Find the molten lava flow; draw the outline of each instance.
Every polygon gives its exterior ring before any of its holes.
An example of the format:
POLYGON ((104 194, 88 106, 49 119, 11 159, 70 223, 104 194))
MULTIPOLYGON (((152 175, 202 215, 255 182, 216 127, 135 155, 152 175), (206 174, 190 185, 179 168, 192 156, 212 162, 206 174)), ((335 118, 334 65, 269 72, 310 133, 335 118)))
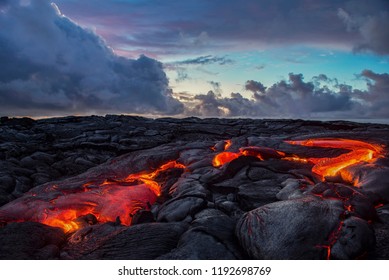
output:
POLYGON ((144 172, 133 174, 128 175, 125 179, 121 180, 117 180, 113 181, 107 180, 102 183, 102 185, 105 185, 113 183, 135 183, 139 181, 145 184, 158 196, 160 195, 160 185, 154 180, 160 173, 170 169, 176 168, 185 169, 185 165, 175 162, 177 161, 171 161, 165 164, 164 164, 158 168, 154 171, 149 173, 145 172, 144 172))
POLYGON ((266 160, 270 158, 280 158, 285 156, 285 153, 270 148, 262 147, 257 147, 253 146, 240 148, 238 152, 230 152, 225 150, 232 146, 231 140, 225 140, 225 146, 224 151, 216 155, 213 159, 212 163, 214 167, 219 167, 224 165, 241 156, 249 156, 256 157, 261 160, 266 160))
POLYGON ((271 148, 263 147, 249 146, 251 147, 244 147, 239 149, 240 153, 245 156, 251 156, 259 158, 261 160, 267 160, 271 158, 281 158, 285 156, 285 153, 280 151, 275 150, 271 148))
MULTIPOLYGON (((148 209, 156 200, 161 193, 161 186, 158 182, 159 175, 172 169, 185 169, 185 166, 175 161, 170 161, 150 172, 142 172, 131 174, 121 179, 107 179, 103 181, 99 180, 84 184, 77 188, 61 188, 56 185, 47 186, 41 193, 28 193, 22 197, 7 204, 0 208, 0 222, 33 221, 62 228, 66 232, 75 231, 83 225, 88 217, 92 216, 98 222, 120 221, 123 225, 130 225, 134 214, 141 209, 148 209)), ((214 167, 220 167, 242 156, 253 157, 261 160, 280 159, 312 164, 312 172, 320 176, 323 181, 328 177, 341 175, 342 179, 357 185, 357 179, 347 167, 362 162, 373 163, 383 152, 383 147, 357 140, 339 139, 310 139, 298 141, 285 141, 290 144, 311 147, 316 147, 344 149, 348 151, 336 157, 310 158, 302 158, 296 155, 288 154, 271 148, 250 146, 241 148, 237 151, 231 151, 232 141, 227 139, 224 143, 224 150, 214 156, 212 163, 214 167)), ((353 210, 349 203, 345 203, 345 209, 349 211, 353 210)))
MULTIPOLYGON (((353 164, 364 162, 373 162, 380 157, 383 150, 382 146, 367 143, 362 141, 346 139, 307 139, 309 140, 293 141, 285 141, 288 143, 294 145, 299 145, 311 147, 334 148, 350 150, 349 152, 333 158, 316 158, 298 159, 298 156, 291 157, 297 160, 305 161, 313 163, 312 172, 319 175, 323 180, 327 177, 332 177, 338 175, 341 170, 353 164)), ((344 174, 349 178, 350 182, 352 181, 350 174, 344 174)), ((356 186, 357 181, 351 182, 356 186)))
POLYGON ((241 156, 249 156, 256 157, 261 160, 266 160, 272 158, 313 164, 312 172, 320 176, 323 181, 327 177, 332 177, 340 175, 343 180, 351 183, 355 186, 358 186, 358 178, 354 178, 353 174, 347 171, 345 168, 354 164, 365 162, 371 163, 381 156, 383 149, 381 146, 364 142, 363 141, 346 139, 326 139, 313 139, 293 141, 284 141, 290 144, 311 147, 333 148, 349 150, 348 152, 332 158, 327 157, 319 158, 302 158, 297 155, 286 154, 286 153, 269 148, 263 147, 255 147, 253 146, 240 148, 238 152, 226 151, 232 144, 231 140, 226 140, 225 142, 224 151, 214 156, 212 163, 214 167, 219 167, 224 165, 241 156))
POLYGON ((229 149, 232 145, 232 141, 230 140, 226 140, 225 143, 224 149, 225 151, 229 149))
POLYGON ((60 213, 55 217, 49 216, 49 211, 46 211, 46 219, 41 223, 55 227, 57 227, 61 228, 66 232, 71 232, 76 230, 79 229, 79 225, 73 220, 76 220, 78 216, 76 210, 68 209, 70 210, 65 210, 60 213))
POLYGON ((5 205, 0 210, 0 221, 9 222, 35 221, 52 226, 61 228, 66 232, 71 232, 79 229, 87 215, 91 214, 96 218, 98 222, 114 222, 119 220, 123 225, 131 225, 132 216, 139 210, 149 208, 156 200, 160 193, 160 186, 156 179, 160 173, 173 168, 185 168, 185 166, 175 161, 171 161, 150 172, 143 172, 129 175, 125 178, 121 180, 104 180, 101 184, 92 183, 88 183, 75 190, 69 191, 62 191, 56 186, 51 186, 47 188, 50 194, 56 193, 56 197, 47 201, 47 198, 31 193, 31 196, 26 196, 5 205))
POLYGON ((288 157, 283 157, 282 160, 294 161, 296 162, 305 163, 309 163, 309 160, 305 158, 300 158, 297 156, 286 156, 288 157))
MULTIPOLYGON (((231 146, 232 145, 232 141, 230 140, 226 140, 224 141, 224 145, 223 149, 224 151, 228 150, 231 146)), ((211 148, 212 151, 216 151, 215 152, 219 150, 218 145, 219 147, 219 143, 216 144, 212 147, 211 148)))
POLYGON ((316 139, 312 139, 292 141, 284 141, 293 145, 299 145, 312 147, 335 148, 339 148, 352 150, 361 149, 368 149, 380 152, 383 150, 381 146, 364 142, 363 141, 347 139, 335 138, 325 138, 321 139, 320 138, 316 139))
POLYGON ((227 163, 228 163, 242 155, 240 153, 230 152, 221 152, 214 157, 212 163, 214 167, 219 167, 227 163))
MULTIPOLYGON (((232 143, 232 141, 230 140, 225 140, 224 147, 224 152, 222 152, 216 155, 213 159, 212 163, 214 167, 219 167, 237 158, 241 155, 240 153, 230 152, 225 151, 227 150, 231 147, 232 143)), ((216 151, 216 150, 215 146, 213 150, 216 151)))

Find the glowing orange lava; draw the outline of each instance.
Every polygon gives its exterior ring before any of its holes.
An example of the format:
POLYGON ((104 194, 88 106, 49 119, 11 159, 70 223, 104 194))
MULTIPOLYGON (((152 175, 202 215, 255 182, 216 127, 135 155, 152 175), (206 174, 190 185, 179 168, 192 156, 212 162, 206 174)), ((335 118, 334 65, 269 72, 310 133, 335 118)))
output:
POLYGON ((106 180, 100 185, 106 185, 114 183, 130 183, 141 182, 145 184, 158 196, 160 195, 160 186, 154 179, 162 172, 170 169, 177 168, 185 169, 185 165, 175 162, 177 161, 169 161, 168 163, 164 164, 155 170, 155 171, 147 173, 148 172, 144 172, 133 174, 128 175, 125 179, 121 180, 116 180, 112 181, 108 180, 106 180))
POLYGON ((240 153, 230 152, 221 152, 214 157, 212 162, 214 167, 219 167, 237 158, 242 155, 240 153))
MULTIPOLYGON (((238 152, 225 151, 218 154, 214 157, 212 163, 214 167, 219 167, 224 165, 241 156, 249 156, 256 157, 261 160, 265 160, 271 158, 280 158, 285 156, 285 153, 275 150, 271 148, 251 146, 249 147, 244 147, 240 148, 238 152)), ((232 144, 231 140, 226 140, 225 150, 229 148, 232 144)))
POLYGON ((240 148, 238 152, 226 151, 232 144, 231 140, 225 140, 224 151, 214 156, 212 163, 214 167, 220 167, 241 156, 251 156, 259 158, 261 160, 266 160, 272 158, 313 164, 312 172, 318 175, 324 181, 326 177, 332 177, 340 175, 343 180, 352 184, 358 187, 358 178, 354 178, 352 174, 344 168, 362 162, 372 163, 378 158, 382 156, 383 149, 380 145, 372 144, 358 140, 331 138, 314 139, 291 141, 284 141, 290 144, 311 147, 315 147, 343 149, 350 151, 333 158, 326 157, 318 158, 303 158, 296 155, 287 154, 281 151, 264 147, 257 147, 253 146, 240 148))
POLYGON ((126 178, 122 181, 127 182, 133 182, 137 180, 138 180, 146 184, 150 189, 154 191, 154 192, 158 197, 160 194, 160 186, 154 179, 162 172, 170 169, 177 168, 185 169, 185 165, 175 162, 177 161, 171 161, 165 164, 164 164, 154 171, 149 173, 145 173, 131 174, 126 178))
MULTIPOLYGON (((307 139, 309 140, 287 141, 286 142, 293 145, 299 145, 311 147, 333 148, 350 150, 350 151, 339 156, 331 158, 323 157, 325 158, 312 158, 300 159, 296 156, 292 157, 297 160, 310 162, 314 164, 311 171, 320 176, 323 180, 327 177, 332 177, 338 175, 341 170, 351 165, 363 162, 371 163, 381 156, 383 149, 381 146, 364 142, 362 141, 346 139, 307 139)), ((344 177, 347 177, 350 182, 352 181, 351 174, 344 174, 344 177)), ((357 182, 351 182, 355 185, 357 185, 357 182)))
MULTIPOLYGON (((30 192, 0 208, 0 222, 12 222, 33 221, 61 228, 66 232, 71 232, 80 228, 85 222, 85 217, 90 213, 100 222, 119 222, 125 225, 131 225, 133 215, 141 209, 148 209, 161 194, 161 186, 158 181, 158 176, 162 173, 176 168, 185 169, 184 165, 175 161, 170 161, 151 171, 131 174, 121 179, 108 179, 95 181, 84 184, 78 188, 62 189, 55 185, 51 185, 42 190, 43 194, 30 192)), ((348 151, 336 157, 310 158, 302 158, 297 155, 289 154, 271 148, 251 146, 241 148, 237 151, 231 151, 232 141, 227 139, 224 143, 224 150, 214 156, 212 163, 214 167, 220 167, 242 156, 256 157, 261 160, 280 159, 312 164, 312 172, 318 175, 324 182, 325 178, 341 175, 342 179, 356 186, 358 182, 346 167, 363 162, 371 163, 383 155, 383 147, 357 140, 341 139, 307 139, 309 140, 285 141, 290 144, 311 147, 321 147, 347 150, 348 151)), ((331 244, 321 245, 330 250, 331 244)), ((351 206, 346 205, 347 210, 352 210, 351 206)), ((211 150, 217 151, 216 146, 211 150)))
POLYGON ((230 140, 226 140, 225 143, 224 149, 225 151, 229 149, 232 145, 232 141, 230 140))
MULTIPOLYGON (((92 213, 95 216, 98 222, 114 222, 119 220, 123 225, 130 225, 134 214, 141 209, 147 209, 154 203, 161 192, 161 187, 155 179, 160 173, 173 168, 180 168, 184 170, 185 166, 175 161, 171 161, 150 172, 143 172, 129 175, 125 178, 121 180, 104 180, 100 185, 92 182, 83 185, 78 189, 68 193, 62 192, 49 201, 37 198, 36 194, 32 194, 21 198, 5 205, 0 210, 0 221, 11 222, 33 221, 56 227, 60 227, 66 232, 72 232, 80 228, 82 224, 82 217, 92 213)), ((50 186, 47 191, 58 191, 58 186, 50 186)))

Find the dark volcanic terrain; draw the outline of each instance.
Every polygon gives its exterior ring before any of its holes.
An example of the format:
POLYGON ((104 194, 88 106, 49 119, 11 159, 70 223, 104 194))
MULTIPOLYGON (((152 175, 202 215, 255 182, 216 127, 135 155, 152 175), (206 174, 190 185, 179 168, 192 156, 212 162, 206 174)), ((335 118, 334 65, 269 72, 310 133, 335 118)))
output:
POLYGON ((70 117, 35 120, 24 118, 0 118, 0 259, 389 259, 389 125, 365 124, 342 121, 327 122, 295 120, 277 120, 172 118, 150 119, 139 117, 109 115, 105 117, 70 117))

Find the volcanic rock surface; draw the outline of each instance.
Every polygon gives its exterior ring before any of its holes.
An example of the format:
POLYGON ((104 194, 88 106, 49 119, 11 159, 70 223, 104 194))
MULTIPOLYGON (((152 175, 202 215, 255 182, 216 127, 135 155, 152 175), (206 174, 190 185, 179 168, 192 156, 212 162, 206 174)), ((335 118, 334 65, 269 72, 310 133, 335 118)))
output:
POLYGON ((70 117, 35 120, 24 118, 0 118, 0 259, 361 259, 389 259, 389 125, 365 124, 342 121, 329 122, 294 120, 279 120, 171 118, 151 119, 141 117, 108 115, 104 117, 70 117))

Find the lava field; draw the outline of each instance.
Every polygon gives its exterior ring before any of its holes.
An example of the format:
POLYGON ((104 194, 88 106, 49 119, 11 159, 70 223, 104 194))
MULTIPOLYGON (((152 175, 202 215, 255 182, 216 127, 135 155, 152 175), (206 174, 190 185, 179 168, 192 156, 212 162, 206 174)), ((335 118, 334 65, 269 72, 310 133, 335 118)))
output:
POLYGON ((26 118, 0 118, 0 259, 291 259, 389 259, 389 125, 333 121, 227 119, 171 118, 150 119, 141 117, 109 115, 106 116, 69 117, 34 120, 26 118))

